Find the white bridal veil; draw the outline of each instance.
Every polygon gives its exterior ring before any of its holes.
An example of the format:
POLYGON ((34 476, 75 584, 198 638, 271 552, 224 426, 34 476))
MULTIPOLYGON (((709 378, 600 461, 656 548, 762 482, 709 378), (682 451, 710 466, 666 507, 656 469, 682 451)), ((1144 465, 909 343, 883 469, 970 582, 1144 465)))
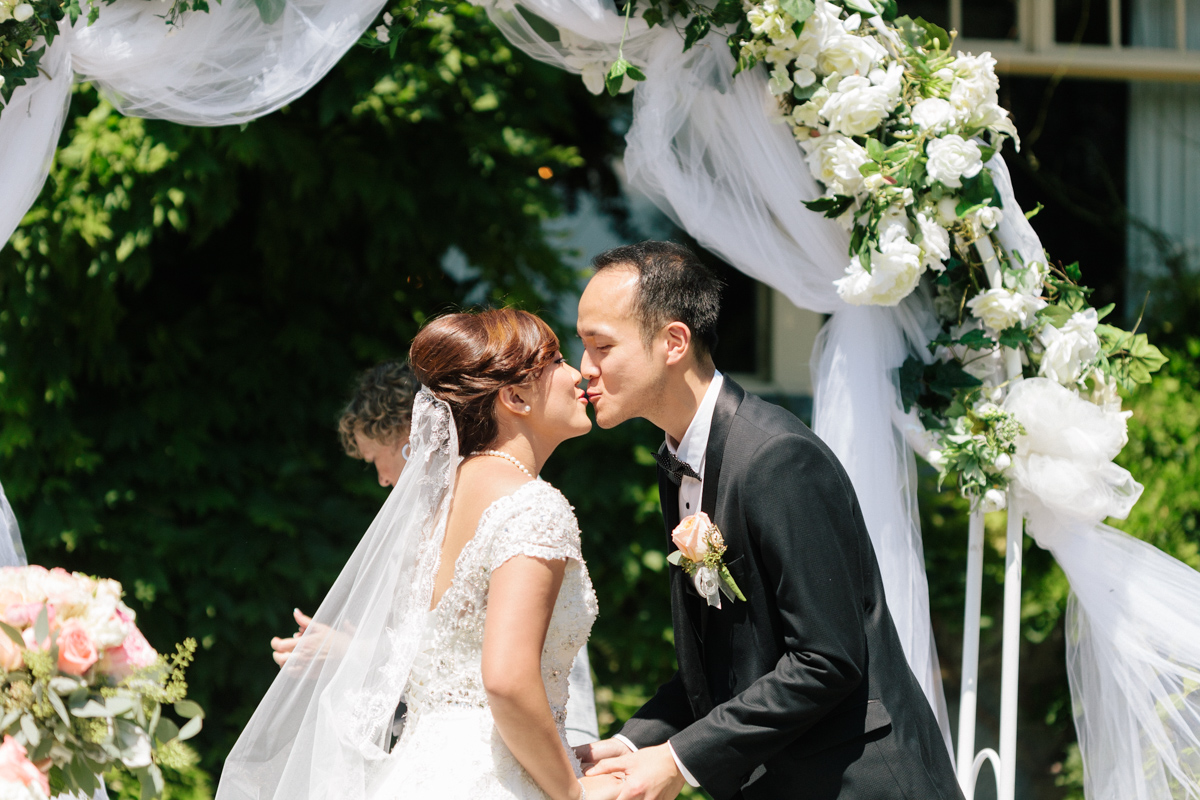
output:
POLYGON ((449 407, 423 388, 415 400, 411 429, 412 456, 392 492, 316 613, 290 660, 280 672, 226 760, 217 794, 218 800, 296 800, 300 798, 365 798, 372 768, 388 753, 393 719, 419 645, 431 599, 456 469, 460 462, 457 437, 449 407))

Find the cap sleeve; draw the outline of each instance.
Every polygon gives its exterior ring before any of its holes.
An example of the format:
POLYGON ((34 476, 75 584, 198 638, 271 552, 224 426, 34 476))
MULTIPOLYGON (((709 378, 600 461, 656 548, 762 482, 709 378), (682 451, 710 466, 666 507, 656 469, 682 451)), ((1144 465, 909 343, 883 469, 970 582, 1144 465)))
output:
POLYGON ((545 482, 538 481, 521 488, 511 496, 503 508, 488 521, 490 544, 490 569, 494 570, 513 557, 521 555, 549 560, 572 559, 581 562, 580 533, 573 509, 562 494, 545 482))

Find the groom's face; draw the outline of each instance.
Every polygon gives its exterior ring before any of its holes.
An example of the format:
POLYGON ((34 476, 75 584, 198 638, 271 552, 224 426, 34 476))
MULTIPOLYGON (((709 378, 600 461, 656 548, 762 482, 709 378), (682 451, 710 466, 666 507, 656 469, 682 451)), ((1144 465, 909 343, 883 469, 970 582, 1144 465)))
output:
POLYGON ((592 278, 580 299, 577 329, 585 348, 580 371, 588 383, 587 394, 595 412, 597 425, 608 429, 630 418, 652 416, 653 406, 661 391, 665 367, 653 357, 656 350, 645 345, 640 324, 632 311, 638 276, 634 270, 611 266, 599 272, 592 278))

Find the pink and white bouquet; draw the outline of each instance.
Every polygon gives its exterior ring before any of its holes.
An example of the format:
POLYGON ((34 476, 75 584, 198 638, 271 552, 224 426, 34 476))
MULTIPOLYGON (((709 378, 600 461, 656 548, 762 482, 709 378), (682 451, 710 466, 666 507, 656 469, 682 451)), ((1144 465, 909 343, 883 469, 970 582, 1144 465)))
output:
MULTIPOLYGON (((198 705, 184 699, 187 691, 182 672, 194 655, 195 640, 187 640, 170 659, 155 652, 136 625, 134 612, 122 602, 123 591, 119 582, 37 566, 0 568, 0 682, 2 709, 0 731, 7 737, 0 751, 0 782, 10 774, 18 774, 16 748, 22 758, 46 766, 55 791, 65 790, 90 796, 98 785, 98 776, 119 762, 140 778, 144 796, 160 797, 163 784, 159 765, 187 758, 182 742, 199 732, 204 714, 198 705), (181 728, 161 714, 163 703, 174 703, 176 713, 189 721, 181 728)), ((9 797, 0 783, 0 800, 9 797)))

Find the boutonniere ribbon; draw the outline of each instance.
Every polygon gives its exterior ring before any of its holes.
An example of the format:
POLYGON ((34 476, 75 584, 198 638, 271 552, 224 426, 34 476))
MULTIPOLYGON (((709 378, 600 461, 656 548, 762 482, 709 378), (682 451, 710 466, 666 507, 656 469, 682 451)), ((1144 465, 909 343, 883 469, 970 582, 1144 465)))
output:
POLYGON ((746 600, 723 561, 723 555, 726 549, 722 534, 705 512, 698 512, 683 519, 672 533, 672 540, 678 549, 667 557, 668 562, 679 567, 692 578, 695 588, 710 606, 721 608, 721 593, 730 599, 746 600))

